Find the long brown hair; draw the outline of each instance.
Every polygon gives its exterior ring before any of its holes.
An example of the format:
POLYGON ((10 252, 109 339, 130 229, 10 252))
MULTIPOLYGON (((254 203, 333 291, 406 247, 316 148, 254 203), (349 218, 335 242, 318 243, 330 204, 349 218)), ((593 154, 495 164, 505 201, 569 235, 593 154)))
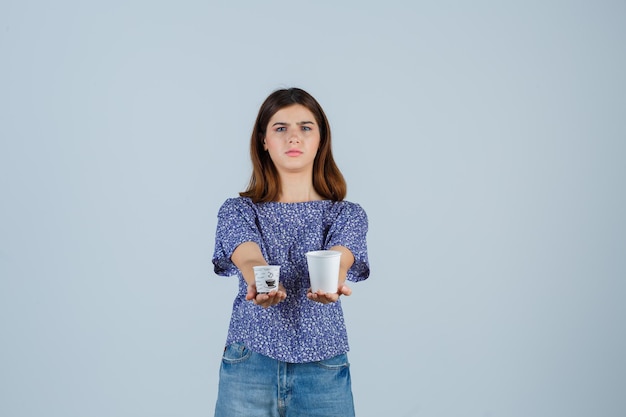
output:
POLYGON ((320 145, 314 161, 312 180, 315 191, 325 199, 340 201, 344 199, 347 191, 347 186, 344 178, 336 164, 332 155, 330 127, 326 116, 321 106, 310 94, 300 88, 290 88, 278 90, 269 95, 261 106, 251 135, 250 150, 253 171, 246 191, 240 193, 240 197, 250 197, 255 203, 262 202, 277 201, 280 195, 280 180, 278 172, 268 153, 264 150, 263 143, 267 127, 272 116, 281 109, 296 104, 302 105, 312 112, 320 129, 320 145))

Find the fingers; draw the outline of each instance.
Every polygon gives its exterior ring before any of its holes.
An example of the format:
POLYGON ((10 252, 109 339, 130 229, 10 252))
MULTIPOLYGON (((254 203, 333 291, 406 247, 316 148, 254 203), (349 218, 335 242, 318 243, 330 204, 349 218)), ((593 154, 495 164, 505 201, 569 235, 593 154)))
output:
POLYGON ((282 301, 286 298, 286 291, 282 285, 279 285, 279 289, 277 291, 273 291, 269 293, 257 293, 256 286, 255 284, 249 284, 247 289, 247 293, 245 298, 247 301, 251 301, 256 305, 266 308, 277 304, 282 301))
POLYGON ((339 289, 339 294, 342 295, 349 296, 353 293, 352 292, 351 288, 346 285, 342 285, 339 289))
POLYGON ((322 291, 313 292, 309 289, 307 296, 310 300, 324 304, 334 303, 338 301, 341 295, 350 295, 351 293, 350 288, 344 285, 338 289, 337 293, 325 293, 322 291))
MULTIPOLYGON (((277 291, 273 291, 269 293, 265 294, 258 294, 254 297, 250 298, 254 304, 266 308, 278 304, 286 298, 286 292, 279 290, 277 291)), ((248 297, 245 298, 248 299, 248 297)))

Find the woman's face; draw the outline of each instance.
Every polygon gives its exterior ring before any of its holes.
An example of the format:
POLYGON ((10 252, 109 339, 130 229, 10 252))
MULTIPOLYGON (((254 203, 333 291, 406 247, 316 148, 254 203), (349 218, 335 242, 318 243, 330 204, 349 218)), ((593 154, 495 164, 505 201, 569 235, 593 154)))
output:
POLYGON ((304 105, 295 104, 279 110, 273 115, 268 124, 264 141, 264 149, 268 152, 280 175, 292 173, 312 172, 313 165, 320 143, 320 130, 313 114, 304 105))

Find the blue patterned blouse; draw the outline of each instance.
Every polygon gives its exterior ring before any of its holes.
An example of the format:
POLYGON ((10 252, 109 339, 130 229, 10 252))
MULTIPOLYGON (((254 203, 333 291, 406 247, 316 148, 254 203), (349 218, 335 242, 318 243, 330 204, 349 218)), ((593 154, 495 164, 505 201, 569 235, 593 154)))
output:
POLYGON ((241 342, 254 351, 284 362, 299 363, 323 360, 348 351, 349 349, 341 302, 324 305, 307 299, 306 294, 310 286, 305 255, 306 251, 326 249, 339 244, 351 250, 356 260, 348 272, 347 279, 354 282, 366 279, 369 275, 366 239, 368 224, 366 213, 359 205, 345 201, 336 202, 328 200, 293 203, 272 202, 255 204, 250 199, 238 197, 227 200, 219 210, 213 263, 216 274, 226 276, 239 276, 239 290, 235 299, 226 343, 241 342), (245 300, 247 285, 238 269, 229 259, 238 245, 248 240, 258 244, 268 264, 281 265, 280 280, 287 292, 287 298, 282 302, 266 309, 245 300))

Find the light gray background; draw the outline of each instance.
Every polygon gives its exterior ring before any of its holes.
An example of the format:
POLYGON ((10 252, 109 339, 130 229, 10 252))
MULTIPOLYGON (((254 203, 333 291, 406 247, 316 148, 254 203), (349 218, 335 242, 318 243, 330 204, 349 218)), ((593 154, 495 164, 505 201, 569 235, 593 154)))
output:
POLYGON ((259 104, 275 88, 300 85, 319 99, 332 123, 336 158, 349 183, 349 200, 360 203, 369 214, 371 279, 353 286, 353 297, 344 300, 350 338, 353 383, 358 416, 500 417, 623 417, 626 413, 625 257, 626 5, 623 1, 522 1, 360 2, 58 1, 1 1, 0 10, 0 416, 83 417, 212 416, 220 358, 236 283, 213 275, 211 261, 217 210, 222 202, 244 188, 249 177, 248 140, 259 104))

